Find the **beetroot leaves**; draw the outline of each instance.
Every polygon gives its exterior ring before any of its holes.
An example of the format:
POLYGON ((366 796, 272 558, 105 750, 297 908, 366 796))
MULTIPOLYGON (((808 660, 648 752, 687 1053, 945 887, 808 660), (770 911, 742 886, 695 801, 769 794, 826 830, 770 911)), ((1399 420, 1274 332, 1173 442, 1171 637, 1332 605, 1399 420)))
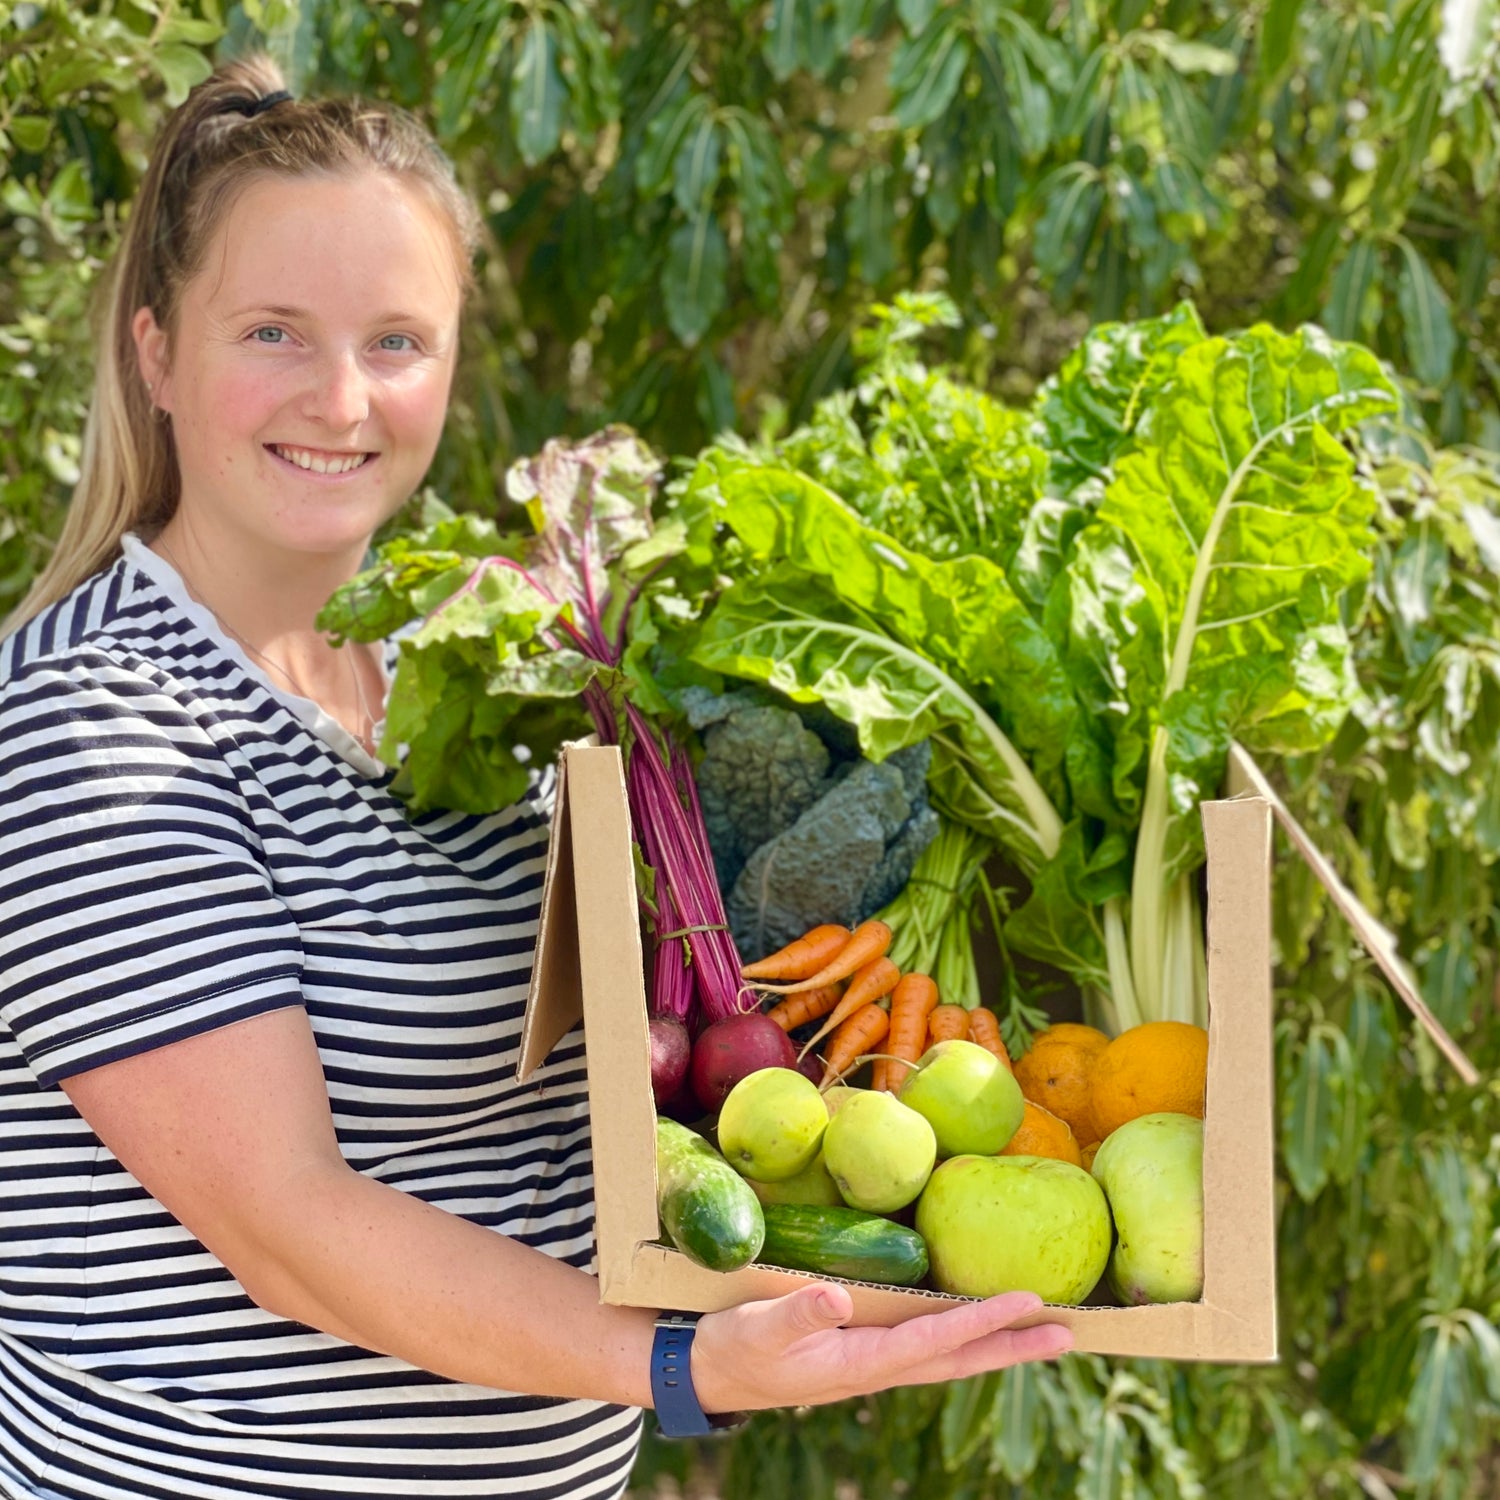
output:
MULTIPOLYGON (((338 639, 375 640, 397 633, 401 645, 379 755, 399 772, 391 785, 416 811, 443 808, 482 814, 500 810, 524 795, 537 760, 591 726, 601 743, 621 746, 637 846, 642 904, 652 942, 651 1013, 684 1022, 721 1020, 755 1004, 741 982, 686 749, 672 729, 672 713, 648 662, 678 622, 693 618, 694 592, 712 585, 711 557, 680 519, 657 526, 651 513, 661 474, 656 459, 634 434, 614 426, 577 443, 554 441, 510 469, 506 488, 530 518, 531 536, 504 535, 489 523, 438 509, 429 525, 383 544, 374 564, 334 595, 318 622, 338 639)), ((685 1060, 663 1057, 662 1087, 685 1060)))

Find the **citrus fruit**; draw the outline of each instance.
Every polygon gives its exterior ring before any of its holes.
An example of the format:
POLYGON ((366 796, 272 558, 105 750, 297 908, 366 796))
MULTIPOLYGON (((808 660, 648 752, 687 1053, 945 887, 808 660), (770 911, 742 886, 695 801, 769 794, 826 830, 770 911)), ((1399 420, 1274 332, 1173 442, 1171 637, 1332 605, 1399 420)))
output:
POLYGON ((999 1154, 1046 1157, 1083 1165, 1079 1146, 1068 1123, 1032 1101, 1025 1100, 1022 1123, 999 1154))
POLYGON ((1093 1062, 1091 1099, 1093 1132, 1101 1140, 1124 1123, 1148 1114, 1171 1113, 1204 1117, 1208 1032, 1194 1024, 1158 1020, 1127 1029, 1109 1043, 1093 1062))
POLYGON ((1030 1049, 1015 1063, 1014 1073, 1025 1097, 1069 1124, 1080 1147, 1097 1138, 1093 1130, 1090 1110, 1091 1076, 1095 1060, 1109 1045, 1109 1037, 1093 1027, 1072 1023, 1059 1023, 1037 1034, 1030 1049))

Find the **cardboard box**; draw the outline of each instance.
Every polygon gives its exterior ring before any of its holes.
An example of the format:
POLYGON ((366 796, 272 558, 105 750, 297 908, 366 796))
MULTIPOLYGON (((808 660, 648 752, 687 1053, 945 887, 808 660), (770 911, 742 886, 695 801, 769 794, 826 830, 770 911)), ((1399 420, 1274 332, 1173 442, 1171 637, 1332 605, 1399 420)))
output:
MULTIPOLYGON (((617 747, 569 746, 563 751, 535 965, 518 1066, 523 1080, 582 1016, 590 1058, 607 1058, 607 1066, 588 1068, 596 1197, 597 1270, 604 1303, 705 1312, 779 1294, 822 1277, 755 1265, 727 1274, 706 1270, 660 1242, 655 1197, 655 1115, 651 1090, 643 961, 624 776, 617 747)), ((1272 816, 1290 818, 1242 752, 1230 764, 1230 798, 1202 805, 1207 857, 1207 958, 1210 1019, 1204 1154, 1204 1288, 1201 1301, 1142 1307, 1054 1307, 1032 1321, 1058 1320, 1072 1328, 1077 1350, 1104 1354, 1231 1362, 1273 1362, 1277 1357, 1270 877, 1272 816)), ((858 1323, 889 1325, 961 1300, 933 1292, 850 1283, 858 1323)), ((1393 947, 1384 956, 1399 970, 1393 947)))

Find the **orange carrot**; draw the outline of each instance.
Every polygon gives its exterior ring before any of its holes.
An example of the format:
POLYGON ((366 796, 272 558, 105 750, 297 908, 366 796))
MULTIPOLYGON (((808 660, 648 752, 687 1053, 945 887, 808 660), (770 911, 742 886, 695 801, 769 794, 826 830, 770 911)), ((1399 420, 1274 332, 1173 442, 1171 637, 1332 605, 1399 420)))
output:
POLYGON ((883 1055, 876 1057, 872 1063, 872 1069, 869 1087, 872 1091, 893 1092, 889 1084, 889 1077, 891 1066, 889 1059, 883 1055))
POLYGON ((803 1050, 803 1056, 815 1044, 865 1004, 891 993, 901 977, 900 972, 891 960, 882 956, 873 960, 855 973, 842 997, 803 1050))
POLYGON ((877 1047, 886 1035, 889 1025, 889 1014, 878 1003, 868 1002, 845 1018, 836 1030, 824 1055, 825 1069, 823 1080, 825 1085, 846 1071, 857 1060, 877 1047))
POLYGON ((969 1012, 969 1038, 991 1052, 1004 1062, 1006 1069, 1013 1072, 1010 1056, 1001 1035, 998 1019, 993 1011, 979 1005, 969 1012))
POLYGON ((928 1047, 944 1040, 968 1038, 970 1028, 969 1013, 964 1007, 954 1004, 939 1004, 928 1015, 928 1047))
POLYGON ((822 1017, 834 1008, 843 992, 844 986, 838 982, 815 990, 789 996, 765 1013, 785 1031, 789 1032, 798 1026, 822 1017))
MULTIPOLYGON (((926 1037, 928 1016, 938 1005, 940 997, 935 983, 927 974, 909 973, 903 976, 892 992, 890 1004, 890 1033, 886 1050, 890 1057, 916 1063, 922 1054, 926 1037)), ((888 1074, 890 1091, 898 1091, 910 1070, 891 1062, 888 1074)))
POLYGON ((815 974, 835 957, 849 942, 851 934, 848 928, 838 924, 817 925, 794 942, 762 960, 743 966, 741 972, 743 978, 782 981, 799 981, 815 974))
POLYGON ((815 973, 796 983, 785 985, 757 983, 753 987, 770 993, 789 994, 819 988, 834 981, 848 978, 888 952, 892 939, 891 929, 883 922, 872 919, 859 925, 836 955, 815 973))

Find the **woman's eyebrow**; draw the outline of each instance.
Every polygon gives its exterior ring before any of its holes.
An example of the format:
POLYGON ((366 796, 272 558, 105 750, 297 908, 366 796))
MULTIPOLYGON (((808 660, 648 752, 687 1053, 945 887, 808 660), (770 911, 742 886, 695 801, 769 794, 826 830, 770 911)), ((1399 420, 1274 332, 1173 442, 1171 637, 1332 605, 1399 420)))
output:
MULTIPOLYGON (((304 308, 273 304, 253 304, 235 310, 228 315, 233 319, 253 313, 258 313, 289 319, 308 318, 316 316, 309 310, 304 308)), ((379 323, 400 322, 427 324, 431 321, 420 314, 398 310, 385 313, 372 320, 379 323)))

